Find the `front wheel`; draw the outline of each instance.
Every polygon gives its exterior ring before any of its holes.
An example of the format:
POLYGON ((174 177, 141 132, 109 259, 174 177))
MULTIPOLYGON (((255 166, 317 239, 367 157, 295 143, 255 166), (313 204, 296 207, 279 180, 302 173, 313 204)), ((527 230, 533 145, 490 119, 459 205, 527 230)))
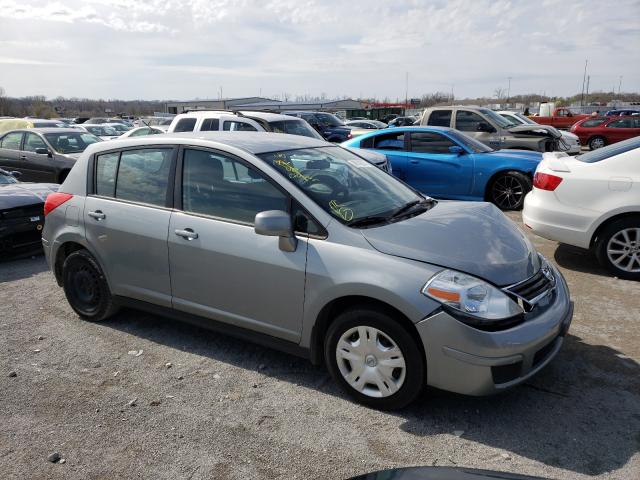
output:
POLYGON ((117 308, 114 304, 106 279, 99 265, 92 255, 87 250, 78 250, 71 253, 65 260, 62 267, 63 287, 65 294, 70 305, 73 309, 82 319, 92 321, 102 321, 116 312, 117 308))
POLYGON ((596 248, 596 255, 600 263, 615 275, 620 278, 635 280, 640 280, 640 217, 630 217, 621 219, 613 222, 604 229, 598 237, 596 248))
POLYGON ((425 380, 425 367, 422 353, 415 340, 399 322, 383 312, 368 308, 353 308, 342 313, 336 318, 330 327, 325 338, 325 361, 332 376, 345 391, 359 402, 374 408, 386 410, 402 408, 416 399, 423 387, 425 380))
POLYGON ((511 171, 499 175, 492 182, 489 189, 489 200, 503 210, 518 210, 522 208, 524 203, 524 199, 526 195, 532 188, 532 183, 528 176, 516 171, 511 171))

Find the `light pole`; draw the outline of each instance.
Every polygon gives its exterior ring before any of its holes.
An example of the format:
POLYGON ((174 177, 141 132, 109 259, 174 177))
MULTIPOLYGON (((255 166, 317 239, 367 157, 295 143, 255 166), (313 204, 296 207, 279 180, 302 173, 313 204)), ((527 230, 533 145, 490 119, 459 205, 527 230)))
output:
POLYGON ((509 104, 510 96, 510 86, 512 77, 508 77, 508 83, 507 100, 507 105, 509 104))
POLYGON ((581 98, 581 106, 585 105, 584 104, 584 92, 585 86, 586 74, 587 68, 588 60, 589 59, 585 60, 585 64, 583 76, 583 80, 581 98))
POLYGON ((618 95, 620 95, 621 91, 621 85, 623 76, 621 75, 619 78, 618 95))

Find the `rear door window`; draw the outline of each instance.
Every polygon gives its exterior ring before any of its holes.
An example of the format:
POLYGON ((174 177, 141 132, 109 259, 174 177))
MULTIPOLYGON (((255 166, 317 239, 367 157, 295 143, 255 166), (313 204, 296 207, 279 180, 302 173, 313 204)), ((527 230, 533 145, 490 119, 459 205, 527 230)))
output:
POLYGON ((196 122, 196 118, 183 118, 178 121, 174 130, 176 132, 191 132, 194 130, 196 122))
POLYGON ((582 123, 580 126, 586 128, 591 128, 599 126, 603 124, 606 120, 604 119, 595 119, 591 120, 588 120, 582 123))
POLYGON ((631 118, 625 118, 617 120, 610 122, 607 126, 607 128, 634 128, 634 120, 631 118))
POLYGON ((386 134, 373 137, 373 144, 372 148, 381 150, 404 151, 405 149, 405 136, 404 132, 395 132, 386 134))
POLYGON ((432 111, 428 119, 428 125, 446 127, 450 127, 451 122, 451 118, 452 110, 436 110, 432 111))
POLYGON ((19 150, 22 139, 23 133, 21 132, 14 132, 8 134, 4 136, 0 142, 0 148, 3 148, 13 150, 19 150))
POLYGON ((95 195, 114 197, 115 195, 115 189, 117 169, 120 153, 118 152, 113 152, 100 155, 97 155, 95 167, 95 195))

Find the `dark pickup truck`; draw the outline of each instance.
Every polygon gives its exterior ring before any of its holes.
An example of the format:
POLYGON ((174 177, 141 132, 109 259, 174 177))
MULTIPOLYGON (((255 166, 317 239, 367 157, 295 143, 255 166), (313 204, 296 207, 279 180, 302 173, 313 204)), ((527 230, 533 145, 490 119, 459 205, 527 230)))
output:
POLYGON ((286 111, 282 114, 299 117, 305 120, 315 129, 321 134, 326 141, 340 143, 352 138, 351 132, 352 127, 346 125, 336 116, 332 114, 324 112, 300 111, 286 111))

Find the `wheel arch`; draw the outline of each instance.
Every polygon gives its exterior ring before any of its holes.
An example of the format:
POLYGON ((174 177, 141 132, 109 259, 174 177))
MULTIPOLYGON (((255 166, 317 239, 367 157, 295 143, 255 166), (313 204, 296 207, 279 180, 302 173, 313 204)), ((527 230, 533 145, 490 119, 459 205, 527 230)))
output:
POLYGON ((500 175, 505 174, 511 172, 516 172, 526 176, 533 182, 533 173, 521 169, 517 167, 510 166, 505 166, 492 174, 487 181, 485 185, 484 190, 483 197, 485 201, 491 201, 490 194, 490 190, 493 185, 493 183, 500 175))
POLYGON ((628 218, 636 218, 640 219, 640 211, 629 211, 627 212, 623 212, 616 214, 601 221, 594 231, 592 235, 590 240, 589 247, 591 248, 595 247, 599 236, 601 232, 605 229, 612 223, 621 219, 628 218))
POLYGON ((67 241, 60 246, 56 251, 55 256, 53 263, 53 267, 54 275, 58 285, 62 286, 62 266, 67 257, 72 253, 79 250, 88 250, 85 245, 83 245, 75 241, 67 241))
POLYGON ((318 314, 311 332, 310 347, 310 360, 315 365, 321 365, 324 361, 323 356, 325 335, 333 320, 342 312, 353 307, 369 307, 378 309, 383 311, 399 321, 402 325, 416 341, 426 363, 426 357, 424 347, 414 323, 402 312, 388 303, 374 298, 361 295, 349 295, 347 296, 339 297, 332 300, 323 307, 318 314))

